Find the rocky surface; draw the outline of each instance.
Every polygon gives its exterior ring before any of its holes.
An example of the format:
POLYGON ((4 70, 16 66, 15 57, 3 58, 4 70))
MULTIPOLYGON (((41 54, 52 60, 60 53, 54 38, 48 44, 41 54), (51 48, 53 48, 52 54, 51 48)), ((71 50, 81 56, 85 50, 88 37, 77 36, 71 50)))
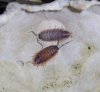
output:
MULTIPOLYGON (((49 12, 44 12, 28 13, 20 9, 20 6, 15 5, 11 4, 7 9, 7 12, 0 16, 1 19, 0 24, 0 92, 67 92, 100 92, 100 68, 99 70, 100 64, 100 39, 99 41, 100 35, 100 19, 99 6, 93 8, 90 8, 81 12, 73 12, 69 10, 69 8, 64 7, 61 11, 53 12, 55 11, 49 12), (71 40, 73 40, 71 42, 59 49, 57 55, 47 62, 45 65, 41 66, 34 66, 32 63, 32 58, 35 56, 37 52, 41 50, 41 46, 37 43, 37 37, 30 32, 33 31, 37 34, 41 32, 46 29, 50 29, 52 28, 62 28, 72 33, 72 37, 68 39, 64 40, 60 42, 60 45, 71 40), (94 8, 96 8, 96 12, 95 10, 94 8)), ((56 44, 56 42, 49 42, 39 41, 44 45, 42 46, 46 47, 50 45, 56 44)))

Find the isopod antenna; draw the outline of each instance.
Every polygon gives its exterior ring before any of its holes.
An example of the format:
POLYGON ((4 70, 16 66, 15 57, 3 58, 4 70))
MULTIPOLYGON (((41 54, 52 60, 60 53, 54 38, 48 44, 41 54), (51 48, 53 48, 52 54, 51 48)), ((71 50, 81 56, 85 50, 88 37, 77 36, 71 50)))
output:
POLYGON ((70 41, 65 43, 58 48, 60 48, 67 44, 71 42, 73 40, 70 41))
POLYGON ((38 36, 35 32, 31 31, 35 36, 38 36))
MULTIPOLYGON (((41 46, 43 50, 43 44, 39 42, 39 38, 37 38, 37 41, 41 46)), ((31 31, 34 35, 38 37, 38 36, 35 32, 31 31)))

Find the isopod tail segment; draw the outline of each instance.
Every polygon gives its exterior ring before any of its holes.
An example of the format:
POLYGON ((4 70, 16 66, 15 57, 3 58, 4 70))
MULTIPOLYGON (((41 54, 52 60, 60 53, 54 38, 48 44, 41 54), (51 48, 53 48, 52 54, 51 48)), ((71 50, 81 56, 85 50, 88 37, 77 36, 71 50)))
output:
POLYGON ((58 53, 59 49, 70 42, 72 42, 70 41, 68 42, 67 42, 64 44, 58 47, 57 45, 51 45, 39 51, 35 56, 34 58, 33 56, 32 64, 38 66, 43 65, 44 67, 45 63, 46 63, 51 59, 58 53))
POLYGON ((43 44, 39 42, 39 37, 38 36, 35 32, 31 31, 36 37, 37 35, 37 41, 41 46, 43 50, 43 44))

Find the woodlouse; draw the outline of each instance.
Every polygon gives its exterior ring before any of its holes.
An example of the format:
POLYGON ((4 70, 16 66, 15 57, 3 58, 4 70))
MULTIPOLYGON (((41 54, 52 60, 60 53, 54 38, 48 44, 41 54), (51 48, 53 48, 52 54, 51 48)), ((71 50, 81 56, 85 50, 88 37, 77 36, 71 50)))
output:
POLYGON ((33 34, 37 36, 38 36, 37 41, 42 47, 44 46, 38 41, 38 38, 44 41, 59 41, 65 38, 67 38, 71 36, 71 33, 65 30, 57 28, 53 29, 51 29, 45 30, 37 35, 37 34, 32 31, 33 34))
POLYGON ((38 52, 35 56, 35 58, 33 58, 33 62, 31 62, 35 65, 40 65, 46 63, 49 59, 53 58, 53 55, 54 57, 57 53, 59 49, 60 48, 66 44, 70 42, 68 42, 64 44, 59 47, 56 45, 52 45, 45 48, 38 52))
POLYGON ((61 40, 65 38, 68 38, 71 34, 71 33, 65 30, 61 29, 57 29, 59 28, 55 29, 49 29, 42 32, 37 35, 37 34, 32 31, 33 34, 37 36, 38 36, 38 38, 44 41, 57 41, 61 40))

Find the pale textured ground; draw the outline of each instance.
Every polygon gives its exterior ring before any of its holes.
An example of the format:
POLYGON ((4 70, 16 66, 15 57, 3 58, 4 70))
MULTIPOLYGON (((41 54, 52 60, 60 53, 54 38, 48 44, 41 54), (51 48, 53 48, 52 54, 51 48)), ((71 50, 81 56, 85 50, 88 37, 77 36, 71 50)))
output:
MULTIPOLYGON (((89 11, 84 11, 81 13, 74 13, 70 11, 66 8, 65 7, 62 11, 56 12, 39 12, 31 14, 26 13, 23 11, 14 11, 16 12, 14 16, 10 18, 8 22, 2 24, 2 22, 1 21, 0 34, 0 92, 100 92, 100 39, 99 41, 100 35, 100 16, 98 11, 89 11), (50 60, 49 61, 45 66, 41 66, 37 67, 31 64, 32 58, 40 49, 41 51, 41 46, 36 42, 37 37, 32 34, 31 31, 33 31, 37 33, 37 34, 43 30, 43 29, 52 28, 57 28, 57 27, 66 29, 67 30, 71 32, 72 32, 73 36, 74 37, 70 38, 74 40, 61 48, 55 57, 50 60)), ((56 44, 55 42, 45 42, 41 41, 45 47, 49 45, 56 44)), ((67 39, 59 44, 63 44, 65 42, 69 41, 71 39, 67 39)))

